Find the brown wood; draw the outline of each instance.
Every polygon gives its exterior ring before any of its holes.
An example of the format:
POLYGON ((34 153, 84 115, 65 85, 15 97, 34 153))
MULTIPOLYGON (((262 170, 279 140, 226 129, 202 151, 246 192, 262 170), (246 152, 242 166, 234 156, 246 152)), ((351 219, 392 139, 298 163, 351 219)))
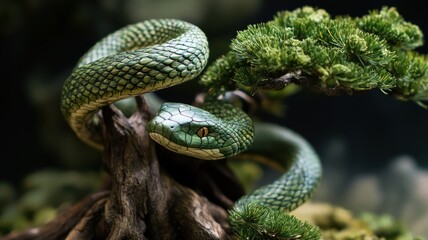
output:
POLYGON ((150 118, 150 114, 143 98, 138 96, 137 100, 138 110, 131 117, 127 118, 117 109, 112 106, 102 108, 103 136, 104 141, 103 160, 103 167, 110 176, 109 184, 111 188, 106 191, 95 193, 59 214, 56 218, 44 226, 19 232, 15 232, 1 238, 1 240, 12 240, 35 239, 51 240, 64 239, 70 240, 101 239, 153 239, 230 239, 230 231, 227 219, 227 211, 236 199, 243 195, 244 191, 227 165, 225 161, 204 161, 172 153, 155 144, 150 138, 146 130, 147 123, 150 118))

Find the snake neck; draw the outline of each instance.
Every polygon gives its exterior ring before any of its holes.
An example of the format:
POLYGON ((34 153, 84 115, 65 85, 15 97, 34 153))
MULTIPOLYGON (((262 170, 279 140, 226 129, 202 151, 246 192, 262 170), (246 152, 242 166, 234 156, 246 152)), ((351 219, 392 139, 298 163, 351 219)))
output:
POLYGON ((230 157, 238 154, 247 150, 249 146, 253 143, 255 131, 253 122, 251 118, 239 107, 227 102, 219 100, 208 100, 200 107, 209 112, 221 121, 223 126, 223 131, 229 135, 230 141, 235 142, 228 148, 223 148, 222 151, 225 157, 230 157))
POLYGON ((244 196, 235 203, 234 207, 239 209, 251 203, 255 203, 275 209, 288 212, 293 210, 310 198, 318 185, 322 174, 321 164, 316 153, 310 144, 298 134, 274 124, 258 123, 256 126, 256 135, 255 140, 248 152, 250 154, 256 154, 264 156, 271 159, 276 164, 282 166, 286 171, 283 175, 273 182, 257 189, 248 195, 244 196))

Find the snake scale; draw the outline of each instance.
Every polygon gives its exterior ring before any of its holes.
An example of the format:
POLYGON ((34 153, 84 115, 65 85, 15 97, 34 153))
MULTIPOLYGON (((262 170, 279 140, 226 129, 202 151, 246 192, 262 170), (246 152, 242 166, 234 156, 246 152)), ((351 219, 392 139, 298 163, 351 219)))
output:
MULTIPOLYGON (((79 138, 90 145, 99 149, 103 147, 92 130, 96 120, 95 113, 105 106, 122 99, 173 86, 192 79, 200 74, 207 63, 209 53, 206 35, 197 27, 184 21, 172 19, 154 19, 126 26, 100 40, 85 54, 80 59, 70 75, 64 82, 61 99, 61 110, 66 120, 79 138)), ((253 202, 277 209, 291 211, 308 199, 319 181, 321 170, 318 158, 310 146, 295 134, 281 133, 284 131, 275 126, 268 127, 262 126, 255 131, 252 119, 239 108, 231 104, 216 98, 199 107, 180 103, 163 103, 156 115, 148 124, 149 133, 152 139, 172 151, 202 159, 210 160, 228 158, 243 152, 267 155, 288 171, 277 180, 241 198, 235 205, 237 206, 253 202), (255 134, 256 144, 252 144, 255 134)))

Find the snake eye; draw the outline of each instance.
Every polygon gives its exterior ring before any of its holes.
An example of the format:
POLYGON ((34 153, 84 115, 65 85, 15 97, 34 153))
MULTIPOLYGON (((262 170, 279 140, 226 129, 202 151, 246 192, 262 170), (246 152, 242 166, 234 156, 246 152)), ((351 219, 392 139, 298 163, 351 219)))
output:
POLYGON ((206 137, 209 133, 209 129, 206 127, 202 127, 198 129, 197 133, 196 133, 198 137, 203 138, 201 137, 206 137))

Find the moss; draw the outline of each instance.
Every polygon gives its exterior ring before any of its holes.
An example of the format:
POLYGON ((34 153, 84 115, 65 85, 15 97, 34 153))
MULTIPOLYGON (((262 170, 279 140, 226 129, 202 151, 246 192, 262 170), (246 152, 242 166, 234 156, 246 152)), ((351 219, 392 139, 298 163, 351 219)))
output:
POLYGON ((291 214, 297 218, 308 222, 319 227, 322 231, 322 238, 326 240, 356 240, 395 239, 407 240, 422 239, 412 235, 405 225, 392 217, 388 215, 379 215, 371 213, 365 213, 359 216, 357 216, 350 211, 344 208, 335 206, 325 203, 314 203, 308 202, 292 212, 291 214))
POLYGON ((340 89, 344 92, 363 91, 376 89, 402 100, 411 100, 421 103, 428 100, 428 62, 425 56, 416 52, 415 48, 421 46, 423 39, 423 34, 417 26, 405 21, 395 8, 387 7, 373 11, 364 16, 355 18, 340 16, 333 18, 324 10, 310 7, 305 7, 290 11, 279 12, 272 20, 268 22, 249 25, 247 29, 238 32, 237 36, 232 40, 229 52, 209 66, 201 79, 201 83, 207 87, 219 91, 233 90, 235 88, 250 88, 254 92, 265 89, 273 81, 285 75, 292 73, 298 73, 289 79, 289 83, 302 84, 301 79, 308 79, 304 83, 312 89, 327 93, 340 89))

